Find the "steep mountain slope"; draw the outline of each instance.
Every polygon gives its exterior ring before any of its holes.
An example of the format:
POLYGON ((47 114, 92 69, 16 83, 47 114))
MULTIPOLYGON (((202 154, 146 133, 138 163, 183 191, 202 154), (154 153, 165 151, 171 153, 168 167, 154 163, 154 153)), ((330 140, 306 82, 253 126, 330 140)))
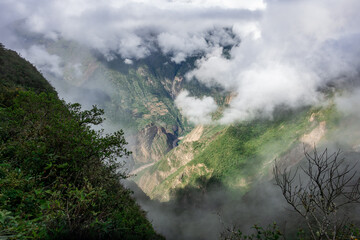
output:
POLYGON ((170 200, 173 194, 187 186, 191 186, 199 189, 205 189, 211 185, 219 183, 226 188, 242 192, 248 191, 253 183, 262 178, 271 178, 272 163, 276 157, 280 163, 289 166, 296 163, 294 159, 300 160, 303 153, 303 147, 308 148, 321 143, 328 131, 334 128, 338 115, 333 105, 320 108, 305 108, 294 111, 279 110, 274 120, 259 119, 229 126, 198 126, 182 140, 180 144, 154 165, 138 173, 134 179, 143 190, 151 197, 164 201, 170 200))
POLYGON ((72 96, 77 96, 79 100, 89 104, 96 103, 106 110, 109 129, 126 128, 132 148, 134 162, 130 167, 136 174, 133 179, 149 196, 166 201, 180 189, 185 189, 186 185, 200 188, 219 183, 230 189, 235 189, 246 192, 258 178, 268 177, 274 158, 278 159, 286 165, 291 166, 294 160, 303 155, 303 146, 313 146, 322 142, 331 131, 339 116, 332 102, 332 87, 321 91, 328 92, 327 103, 320 107, 307 107, 290 111, 281 105, 274 113, 274 120, 260 119, 225 126, 215 125, 195 126, 188 121, 174 104, 174 100, 181 90, 187 89, 194 96, 212 96, 220 107, 213 115, 214 119, 220 118, 223 109, 234 99, 234 94, 225 92, 218 88, 208 88, 195 80, 187 81, 184 75, 195 66, 196 57, 189 58, 180 64, 176 64, 156 50, 148 57, 141 59, 123 59, 119 57, 107 59, 101 54, 76 43, 60 39, 56 41, 44 39, 40 36, 31 35, 27 38, 41 43, 49 53, 59 56, 63 62, 62 69, 64 73, 62 77, 48 76, 54 83, 55 87, 72 96))
POLYGON ((23 89, 21 90, 31 89, 37 92, 44 92, 55 93, 54 89, 49 83, 36 69, 33 65, 24 59, 19 57, 15 51, 10 50, 6 50, 0 42, 0 101, 5 103, 8 99, 9 95, 12 91, 23 89))
POLYGON ((31 64, 18 56, 15 52, 6 49, 0 45, 0 61, 1 76, 0 87, 3 98, 0 103, 0 238, 11 239, 164 239, 157 234, 141 209, 132 197, 130 191, 119 182, 125 177, 117 169, 116 158, 129 154, 124 147, 126 143, 122 131, 104 136, 100 131, 95 131, 90 126, 102 123, 102 111, 96 108, 82 112, 80 104, 67 104, 59 99, 51 86, 31 64))
MULTIPOLYGON (((112 60, 105 59, 102 55, 76 43, 63 40, 54 41, 41 39, 41 42, 49 53, 60 57, 62 61, 63 76, 46 75, 58 90, 74 100, 90 106, 96 104, 105 109, 109 126, 116 128, 125 128, 131 143, 135 146, 132 150, 135 167, 159 160, 165 154, 175 146, 178 137, 191 130, 193 126, 183 117, 174 103, 175 98, 181 90, 186 89, 192 94, 197 96, 212 95, 220 104, 224 102, 226 97, 216 89, 210 89, 196 81, 185 81, 184 74, 194 67, 195 57, 177 65, 168 57, 155 52, 149 57, 128 62, 120 57, 112 60)), ((36 42, 41 37, 32 35, 28 37, 36 42)))

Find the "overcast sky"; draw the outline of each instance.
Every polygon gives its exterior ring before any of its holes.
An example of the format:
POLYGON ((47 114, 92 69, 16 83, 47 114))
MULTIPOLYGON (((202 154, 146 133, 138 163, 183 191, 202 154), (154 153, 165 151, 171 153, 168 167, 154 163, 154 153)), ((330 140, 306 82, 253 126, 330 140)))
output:
MULTIPOLYGON (((197 62, 197 69, 187 74, 188 79, 195 77, 209 86, 220 85, 236 94, 220 122, 226 123, 250 118, 259 112, 270 116, 275 106, 282 104, 294 107, 305 104, 318 103, 322 97, 316 90, 334 78, 355 76, 359 67, 360 43, 360 1, 356 0, 270 0, 88 0, 0 0, 0 39, 7 47, 17 49, 37 65, 47 66, 54 74, 61 76, 61 70, 58 66, 61 61, 57 56, 47 54, 42 45, 22 49, 16 36, 7 31, 8 25, 20 20, 24 21, 29 31, 40 33, 51 39, 63 38, 75 41, 100 51, 110 60, 120 54, 130 65, 133 60, 145 57, 158 48, 164 53, 169 54, 174 62, 179 63, 185 61, 187 57, 201 53, 204 57, 197 62), (222 55, 222 46, 233 45, 230 59, 225 59, 222 55)), ((175 101, 183 110, 185 115, 197 123, 208 123, 210 114, 216 107, 216 103, 209 97, 202 99, 196 99, 185 92, 175 101), (200 113, 196 108, 205 110, 200 113)))

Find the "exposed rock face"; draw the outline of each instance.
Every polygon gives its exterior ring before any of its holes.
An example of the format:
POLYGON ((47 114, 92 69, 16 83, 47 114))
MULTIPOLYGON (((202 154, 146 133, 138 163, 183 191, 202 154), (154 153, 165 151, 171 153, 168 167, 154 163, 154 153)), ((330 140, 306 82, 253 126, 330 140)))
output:
POLYGON ((188 166, 186 165, 183 170, 179 174, 175 176, 174 180, 170 183, 169 190, 168 188, 165 192, 164 190, 160 188, 155 190, 151 195, 151 197, 160 201, 165 202, 170 200, 171 199, 172 191, 178 188, 182 188, 189 184, 194 184, 191 180, 191 176, 194 175, 198 176, 202 176, 208 179, 213 171, 212 169, 208 169, 203 163, 199 163, 199 164, 188 166))
MULTIPOLYGON (((201 162, 193 162, 199 154, 204 151, 209 150, 206 146, 220 137, 227 132, 221 129, 212 129, 208 126, 197 125, 190 133, 180 139, 181 143, 177 147, 173 149, 155 165, 150 166, 145 170, 140 172, 136 181, 138 185, 149 197, 162 201, 170 201, 174 190, 183 188, 186 186, 199 187, 194 179, 200 176, 205 179, 210 179, 216 169, 201 162)), ((268 144, 276 148, 277 144, 282 143, 283 145, 271 154, 264 155, 262 161, 263 167, 260 167, 256 176, 249 178, 239 176, 233 179, 232 188, 245 189, 250 186, 254 180, 263 177, 272 178, 272 167, 276 158, 281 169, 290 168, 298 164, 304 158, 304 151, 310 151, 315 146, 320 145, 328 131, 327 126, 328 124, 316 114, 306 115, 302 121, 305 126, 291 132, 291 138, 283 142, 288 137, 286 132, 275 134, 274 131, 278 131, 285 128, 289 130, 293 128, 293 123, 283 123, 264 132, 264 136, 260 135, 263 140, 263 144, 268 144)), ((254 139, 252 144, 257 142, 254 139)), ((260 154, 263 150, 258 150, 260 154)), ((240 156, 243 153, 239 152, 240 156)))
POLYGON ((135 145, 135 149, 133 149, 133 158, 136 164, 145 164, 158 161, 158 160, 173 148, 173 144, 177 138, 174 132, 168 132, 164 127, 160 127, 153 124, 151 124, 141 130, 137 136, 135 145))
POLYGON ((180 92, 182 88, 183 78, 182 76, 178 77, 176 76, 172 82, 171 93, 172 98, 175 98, 180 92))
POLYGON ((224 103, 228 105, 232 102, 232 101, 237 95, 237 93, 233 92, 232 92, 226 96, 224 103))
POLYGON ((324 135, 325 135, 326 131, 326 122, 324 121, 319 123, 319 126, 314 129, 309 133, 304 135, 303 136, 303 137, 299 140, 305 144, 312 145, 312 146, 317 145, 324 135))
MULTIPOLYGON (((314 147, 318 145, 325 135, 326 133, 326 122, 322 121, 311 132, 305 134, 299 139, 300 143, 297 144, 292 148, 283 156, 278 159, 278 165, 281 171, 285 169, 289 169, 294 166, 298 164, 304 157, 304 151, 307 152, 311 151, 314 147)), ((310 116, 309 122, 315 122, 314 115, 314 114, 310 116)), ((269 175, 272 176, 272 173, 269 175)))
MULTIPOLYGON (((150 196, 153 196, 153 190, 167 178, 181 167, 185 165, 192 160, 193 160, 194 156, 193 142, 199 140, 203 134, 204 128, 202 125, 199 125, 188 134, 182 139, 182 144, 173 149, 162 161, 166 162, 165 166, 159 167, 154 171, 147 171, 141 177, 137 183, 144 192, 150 196)), ((164 200, 168 200, 169 194, 163 197, 158 197, 164 200)))
POLYGON ((184 78, 181 76, 175 76, 173 80, 171 80, 167 78, 164 79, 166 80, 161 81, 162 84, 165 90, 168 92, 172 99, 175 99, 182 89, 183 87, 184 78))
MULTIPOLYGON (((141 189, 150 197, 162 201, 166 201, 170 200, 171 190, 180 187, 184 187, 185 185, 190 183, 192 175, 210 176, 213 170, 207 168, 202 162, 193 166, 185 166, 194 159, 195 154, 197 154, 198 150, 194 148, 194 144, 203 137, 204 132, 206 132, 206 127, 202 125, 198 125, 191 132, 181 139, 181 143, 170 151, 170 152, 161 159, 160 164, 153 165, 149 165, 147 169, 141 173, 135 172, 140 174, 140 176, 136 182, 141 189), (174 176, 174 181, 169 181, 168 178, 174 176), (166 184, 171 184, 164 190, 163 188, 166 184), (177 170, 182 169, 181 172, 177 170)), ((206 142, 210 143, 212 139, 208 139, 206 142)))
POLYGON ((158 167, 153 171, 147 171, 141 177, 137 183, 144 192, 150 196, 153 196, 152 191, 168 177, 176 171, 182 166, 183 166, 189 162, 194 158, 194 154, 193 147, 192 143, 184 143, 177 147, 172 150, 166 157, 166 166, 158 167))
POLYGON ((183 141, 186 142, 191 142, 198 141, 202 135, 204 130, 204 129, 203 125, 199 125, 185 137, 183 141))

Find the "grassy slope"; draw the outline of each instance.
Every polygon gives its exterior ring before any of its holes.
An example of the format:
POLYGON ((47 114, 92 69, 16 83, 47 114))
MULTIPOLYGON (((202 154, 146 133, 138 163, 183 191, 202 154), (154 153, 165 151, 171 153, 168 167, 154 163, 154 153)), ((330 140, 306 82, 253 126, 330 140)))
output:
MULTIPOLYGON (((336 125, 338 115, 333 106, 323 108, 305 108, 294 111, 288 111, 280 112, 274 120, 267 120, 261 119, 225 127, 215 126, 207 128, 199 141, 192 142, 191 150, 195 152, 194 159, 185 165, 178 166, 178 169, 168 176, 161 184, 154 188, 150 195, 153 197, 160 197, 170 192, 173 187, 182 188, 187 185, 198 186, 200 178, 211 179, 213 181, 220 182, 227 187, 231 189, 241 189, 245 192, 250 187, 250 183, 255 181, 258 178, 265 175, 270 171, 269 167, 266 163, 273 160, 289 151, 294 146, 299 144, 300 137, 317 127, 319 122, 323 121, 327 121, 327 128, 330 129, 336 125), (311 115, 315 116, 314 121, 309 121, 311 115)), ((147 171, 152 174, 156 171, 168 171, 172 167, 176 166, 175 162, 180 160, 171 157, 171 152, 155 165, 139 173, 135 180, 139 180, 147 171), (166 158, 171 158, 170 165, 166 158)), ((185 147, 184 151, 190 150, 190 147, 185 147)))

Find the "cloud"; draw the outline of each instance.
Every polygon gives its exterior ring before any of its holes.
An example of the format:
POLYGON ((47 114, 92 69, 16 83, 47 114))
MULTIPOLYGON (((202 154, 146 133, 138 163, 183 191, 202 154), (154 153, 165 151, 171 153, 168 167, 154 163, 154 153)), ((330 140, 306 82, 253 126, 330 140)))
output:
POLYGON ((175 103, 177 107, 181 110, 182 114, 188 118, 192 123, 197 124, 207 124, 211 122, 211 113, 213 113, 217 108, 218 107, 216 103, 212 97, 204 97, 200 99, 198 98, 189 96, 189 92, 185 90, 180 93, 175 100, 175 103))
POLYGON ((230 104, 230 107, 225 110, 223 117, 220 121, 226 124, 234 121, 250 119, 255 117, 260 114, 271 118, 275 107, 283 104, 290 107, 294 107, 316 103, 319 97, 316 91, 316 76, 313 76, 311 73, 303 72, 288 65, 277 62, 269 62, 266 66, 262 66, 259 68, 256 66, 245 71, 244 71, 239 75, 238 88, 236 89, 237 95, 230 104))
MULTIPOLYGON (((5 27, 12 23, 22 21, 28 31, 42 34, 47 38, 73 40, 101 52, 109 61, 120 55, 123 59, 134 60, 145 57, 158 50, 171 56, 172 61, 179 63, 192 56, 201 57, 197 62, 196 69, 187 74, 188 79, 196 78, 208 86, 221 86, 236 96, 225 111, 221 122, 227 123, 250 118, 259 113, 270 116, 273 109, 278 105, 283 104, 293 107, 316 103, 323 98, 318 89, 335 79, 353 78, 358 74, 360 49, 360 16, 358 12, 360 8, 360 2, 356 0, 330 1, 296 0, 247 0, 125 0, 119 1, 73 0, 53 1, 37 0, 23 0, 15 1, 5 0, 0 2, 0 31, 4 33, 0 36, 0 40, 8 47, 18 49, 23 40, 18 38, 5 27), (231 46, 230 57, 224 57, 223 50, 231 46)), ((24 50, 33 53, 26 56, 33 59, 36 65, 47 65, 39 59, 49 58, 47 69, 55 74, 60 74, 60 60, 45 55, 44 51, 29 48, 24 50)))
POLYGON ((32 63, 36 65, 39 69, 41 71, 44 73, 51 74, 57 77, 61 77, 63 75, 61 59, 59 56, 53 54, 49 54, 45 49, 43 46, 38 45, 34 45, 27 49, 23 49, 19 51, 22 56, 27 59, 32 63))
POLYGON ((322 99, 322 94, 317 90, 335 79, 339 81, 356 76, 360 65, 359 58, 360 47, 358 43, 360 39, 360 26, 355 24, 360 20, 357 12, 360 8, 360 2, 352 0, 347 0, 343 2, 327 1, 269 1, 266 8, 260 20, 244 23, 237 22, 233 26, 233 32, 241 38, 241 44, 233 46, 230 59, 224 58, 221 48, 216 49, 197 61, 197 68, 187 74, 188 79, 196 78, 208 86, 220 85, 227 90, 234 92, 236 96, 225 111, 220 121, 225 123, 252 118, 259 113, 270 117, 274 108, 279 105, 294 107, 317 103, 322 99))
MULTIPOLYGON (((20 0, 15 2, 7 0, 0 2, 0 18, 3 23, 1 27, 20 20, 25 21, 26 29, 31 32, 40 33, 50 39, 64 38, 70 40, 74 40, 100 51, 110 60, 120 54, 122 58, 137 59, 146 57, 159 47, 165 53, 173 54, 173 61, 178 62, 184 61, 188 57, 200 52, 206 53, 211 51, 213 46, 232 41, 226 32, 224 36, 223 28, 231 28, 234 22, 239 20, 255 19, 260 17, 259 13, 265 9, 266 5, 263 0, 246 1, 242 0, 228 0, 224 1, 214 0, 157 0, 153 1, 137 0, 124 0, 120 1, 112 0, 107 1, 81 0, 46 1, 42 0, 20 0)), ((12 41, 8 37, 2 36, 0 40, 10 47, 12 41)))
POLYGON ((166 54, 170 53, 174 54, 172 60, 177 63, 179 63, 185 60, 187 56, 202 51, 208 47, 208 44, 203 36, 179 36, 175 34, 165 33, 161 33, 158 37, 158 42, 160 47, 166 54))
POLYGON ((129 65, 133 64, 133 61, 130 59, 126 59, 125 58, 124 63, 129 65))
MULTIPOLYGON (((250 1, 246 0, 197 0, 172 0, 170 2, 179 6, 185 6, 187 5, 193 7, 201 7, 212 8, 217 7, 231 9, 247 9, 252 10, 265 9, 266 5, 264 1, 260 0, 254 0, 250 1)), ((158 1, 156 2, 160 3, 164 4, 164 1, 158 1)), ((144 2, 148 2, 146 1, 141 1, 144 2)))
POLYGON ((358 105, 360 101, 360 89, 354 89, 354 91, 349 92, 345 94, 340 95, 335 98, 335 102, 340 112, 345 116, 354 115, 358 118, 360 118, 360 110, 358 107, 358 105))

